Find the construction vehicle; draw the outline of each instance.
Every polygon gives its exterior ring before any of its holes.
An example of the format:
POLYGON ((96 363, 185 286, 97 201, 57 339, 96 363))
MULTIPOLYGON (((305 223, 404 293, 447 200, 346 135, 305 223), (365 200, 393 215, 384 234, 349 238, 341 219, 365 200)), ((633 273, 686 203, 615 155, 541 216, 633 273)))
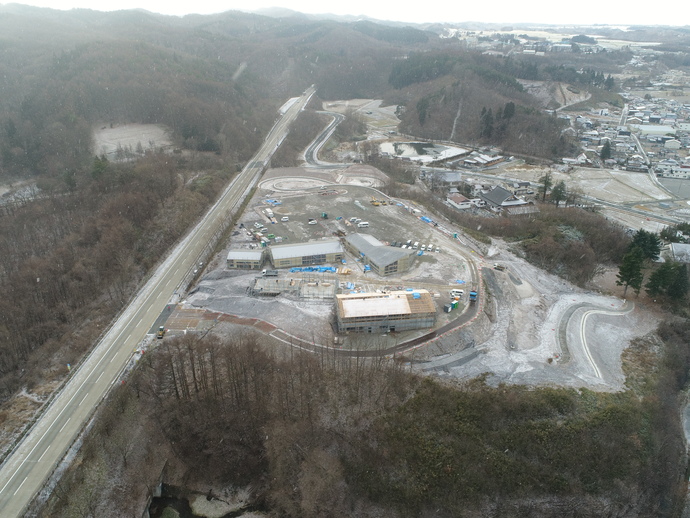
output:
POLYGON ((478 293, 475 291, 473 290, 469 292, 469 300, 470 304, 475 304, 478 299, 478 293))
POLYGON ((380 203, 376 198, 372 196, 371 203, 371 204, 375 206, 379 206, 380 204, 380 203))
POLYGON ((164 326, 160 326, 157 331, 156 336, 157 339, 161 339, 163 338, 165 334, 165 330, 164 326))

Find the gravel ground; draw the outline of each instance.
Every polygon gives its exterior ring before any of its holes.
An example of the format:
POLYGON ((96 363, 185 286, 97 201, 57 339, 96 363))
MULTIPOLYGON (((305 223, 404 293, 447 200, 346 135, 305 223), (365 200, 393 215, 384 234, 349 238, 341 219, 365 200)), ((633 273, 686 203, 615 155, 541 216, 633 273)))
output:
POLYGON ((622 390, 625 379, 622 370, 621 353, 633 338, 647 334, 655 329, 659 319, 653 313, 639 308, 626 313, 622 299, 581 289, 538 269, 507 251, 504 244, 500 243, 489 251, 490 258, 508 266, 510 273, 494 271, 492 275, 496 280, 487 282, 496 310, 496 316, 493 322, 487 316, 474 324, 469 332, 477 334, 475 347, 481 354, 471 361, 456 367, 447 368, 456 358, 468 354, 460 350, 434 363, 436 372, 446 377, 469 378, 490 372, 489 383, 506 383, 582 387, 611 391, 622 390), (587 348, 583 346, 581 336, 582 322, 585 317, 587 348), (565 334, 563 344, 561 328, 565 334))
MULTIPOLYGON (((321 171, 302 167, 269 170, 242 220, 248 228, 256 222, 270 225, 263 212, 272 198, 282 202, 273 207, 276 217, 289 216, 289 222, 278 221, 269 231, 291 243, 331 237, 337 232, 351 233, 357 230, 347 221, 354 216, 371 223, 365 231, 382 241, 414 241, 441 247, 442 253, 429 253, 417 258, 414 268, 396 278, 380 278, 364 274, 356 258, 348 257, 347 265, 354 273, 342 279, 369 291, 397 285, 425 288, 434 294, 439 310, 439 327, 455 316, 440 312, 451 287, 459 287, 458 281, 472 281, 469 260, 481 265, 486 289, 480 315, 472 323, 405 354, 414 369, 447 377, 468 378, 489 372, 489 382, 588 387, 600 390, 622 390, 624 381, 620 355, 631 339, 652 332, 658 321, 656 314, 624 303, 609 274, 598 281, 597 291, 584 290, 536 268, 511 252, 508 244, 496 239, 488 250, 481 250, 467 240, 458 241, 448 237, 449 225, 441 220, 438 228, 419 220, 425 209, 399 199, 386 206, 374 207, 368 201, 384 196, 375 188, 385 183, 387 177, 369 166, 359 165, 321 171), (505 273, 491 269, 495 261, 507 266, 505 273), (307 225, 309 217, 317 219, 318 225, 307 225), (329 219, 319 217, 326 211, 329 219)), ((286 295, 268 299, 250 298, 246 294, 257 273, 228 272, 224 268, 228 248, 253 246, 248 235, 240 230, 215 260, 216 268, 204 277, 186 303, 196 307, 262 319, 293 335, 325 345, 333 344, 333 301, 307 301, 286 295)), ((554 182, 562 180, 609 200, 621 202, 655 201, 664 195, 644 174, 575 168, 566 173, 551 169, 554 182)), ((536 181, 549 169, 523 166, 495 170, 496 174, 536 181)), ((378 346, 389 346, 422 334, 425 330, 391 335, 365 337, 378 346)), ((348 105, 374 113, 378 106, 362 100, 348 105)), ((352 336, 350 346, 361 346, 363 338, 352 336)), ((235 333, 237 326, 227 326, 235 333)))
MULTIPOLYGON (((620 355, 630 340, 654 330, 658 319, 651 313, 637 309, 626 313, 623 299, 581 289, 536 268, 511 252, 508 244, 496 239, 485 255, 446 236, 437 228, 423 222, 404 206, 373 207, 368 201, 377 191, 353 183, 351 173, 346 181, 342 172, 308 173, 302 178, 299 167, 286 171, 276 170, 262 184, 243 219, 247 227, 261 219, 266 199, 279 199, 282 203, 274 208, 276 215, 289 215, 291 221, 274 225, 270 230, 292 242, 330 237, 338 230, 354 232, 347 219, 354 215, 370 221, 369 233, 382 240, 416 240, 440 246, 444 251, 419 257, 414 267, 397 278, 379 278, 364 274, 354 257, 346 261, 354 274, 341 278, 368 290, 397 285, 423 287, 435 294, 439 312, 438 326, 448 322, 449 316, 440 311, 449 291, 459 280, 470 281, 469 259, 483 264, 486 298, 483 313, 473 324, 452 332, 407 354, 413 368, 447 377, 467 378, 490 372, 489 382, 588 387, 600 390, 621 390, 624 384, 620 355), (319 219, 319 225, 306 225, 306 215, 318 215, 328 210, 329 220, 319 219), (491 268, 495 261, 509 268, 503 273, 491 268), (581 335, 584 326, 587 344, 585 349, 581 335), (330 194, 324 195, 320 185, 326 185, 330 194)), ((324 345, 333 344, 333 302, 306 300, 284 295, 274 298, 247 297, 247 291, 259 273, 231 272, 224 269, 226 249, 217 256, 215 268, 204 277, 185 302, 191 306, 264 320, 293 335, 324 345)), ((378 347, 392 345, 424 333, 423 331, 371 337, 378 347)), ((247 246, 250 238, 240 232, 227 247, 247 246)), ((351 337, 349 346, 361 346, 361 337, 351 337)), ((237 331, 237 326, 228 326, 232 333, 237 331)), ((620 293, 614 287, 608 293, 620 293)), ((366 181, 376 175, 361 177, 366 181)), ((289 277, 300 275, 285 273, 289 277)))

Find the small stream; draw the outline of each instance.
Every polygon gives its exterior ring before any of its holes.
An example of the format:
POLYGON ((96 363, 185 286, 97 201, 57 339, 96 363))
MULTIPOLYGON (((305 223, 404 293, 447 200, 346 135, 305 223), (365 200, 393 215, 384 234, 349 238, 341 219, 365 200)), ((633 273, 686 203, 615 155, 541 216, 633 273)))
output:
MULTIPOLYGON (((180 518, 206 518, 205 516, 193 513, 189 500, 186 495, 190 493, 182 488, 162 484, 162 496, 153 498, 149 507, 149 514, 150 518, 162 518, 166 509, 172 509, 176 511, 180 518)), ((260 505, 254 504, 249 504, 239 509, 226 513, 218 518, 241 518, 245 513, 254 512, 267 512, 267 509, 260 505)), ((192 493, 196 497, 198 493, 192 493)))

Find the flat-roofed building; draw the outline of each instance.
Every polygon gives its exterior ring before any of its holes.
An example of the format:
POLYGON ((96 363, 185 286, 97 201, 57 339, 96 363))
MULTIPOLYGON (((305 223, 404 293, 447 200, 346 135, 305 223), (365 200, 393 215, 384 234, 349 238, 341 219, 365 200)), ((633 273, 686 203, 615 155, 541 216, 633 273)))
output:
POLYGON ((306 266, 340 262, 344 256, 344 250, 342 245, 338 239, 328 239, 319 241, 312 241, 304 243, 274 245, 269 248, 269 252, 272 264, 276 268, 286 268, 306 266))
POLYGON ((260 249, 259 250, 245 249, 233 249, 228 252, 226 266, 231 269, 261 269, 263 264, 264 256, 264 251, 260 249))
POLYGON ((410 267, 414 258, 414 251, 395 247, 386 246, 373 236, 366 234, 353 233, 347 236, 344 241, 345 247, 349 252, 361 258, 364 264, 369 265, 372 272, 382 276, 386 276, 401 272, 407 271, 410 267))
POLYGON ((338 331, 342 333, 353 332, 361 332, 376 333, 402 331, 428 328, 433 327, 436 321, 436 308, 430 293, 424 289, 414 291, 396 291, 388 293, 365 293, 336 295, 336 307, 338 331))

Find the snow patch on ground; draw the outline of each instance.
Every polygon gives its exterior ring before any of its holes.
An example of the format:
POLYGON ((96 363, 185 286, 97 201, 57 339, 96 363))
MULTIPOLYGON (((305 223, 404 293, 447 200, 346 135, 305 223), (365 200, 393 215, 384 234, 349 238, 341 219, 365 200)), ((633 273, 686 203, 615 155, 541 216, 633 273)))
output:
POLYGON ((143 150, 155 148, 156 149, 171 147, 172 143, 168 130, 164 125, 150 124, 126 124, 122 125, 106 125, 94 128, 94 153, 98 155, 104 154, 110 159, 115 158, 118 147, 129 148, 135 152, 140 143, 143 150))

